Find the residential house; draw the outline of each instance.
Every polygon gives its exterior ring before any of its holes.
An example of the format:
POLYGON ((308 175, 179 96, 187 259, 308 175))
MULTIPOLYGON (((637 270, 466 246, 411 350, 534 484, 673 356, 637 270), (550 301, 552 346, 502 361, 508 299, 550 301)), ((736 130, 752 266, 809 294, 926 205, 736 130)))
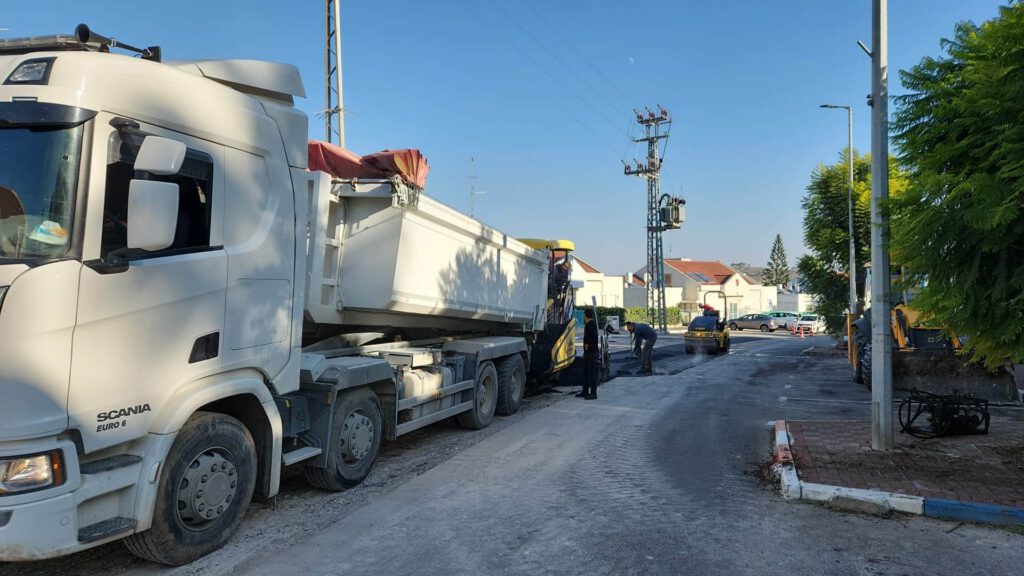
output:
POLYGON ((575 300, 579 306, 590 305, 593 297, 596 297, 598 306, 607 307, 620 307, 624 305, 624 286, 622 276, 617 275, 609 276, 604 274, 595 267, 579 257, 574 255, 573 260, 573 265, 570 278, 578 287, 575 294, 575 300))
POLYGON ((797 276, 791 276, 791 281, 779 291, 778 302, 778 310, 797 312, 813 312, 819 300, 819 295, 803 292, 802 279, 797 276))
MULTIPOLYGON (((719 261, 702 261, 681 258, 664 260, 665 269, 666 305, 680 307, 684 322, 703 312, 698 306, 705 303, 719 310, 724 308, 723 292, 728 302, 728 316, 732 317, 775 309, 777 302, 777 287, 762 285, 743 273, 719 261)), ((626 306, 647 306, 646 288, 634 283, 624 290, 626 306)), ((638 278, 648 279, 646 266, 635 273, 638 278)))

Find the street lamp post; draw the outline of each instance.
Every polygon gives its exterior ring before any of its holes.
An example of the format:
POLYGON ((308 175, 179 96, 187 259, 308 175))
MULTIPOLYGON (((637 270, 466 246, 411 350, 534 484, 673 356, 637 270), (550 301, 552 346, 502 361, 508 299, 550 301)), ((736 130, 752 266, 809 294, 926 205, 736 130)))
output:
POLYGON ((845 109, 848 113, 848 223, 849 245, 849 310, 851 314, 856 314, 857 306, 856 275, 856 259, 854 229, 854 213, 853 209, 854 181, 853 136, 853 106, 844 105, 822 104, 820 108, 837 109, 845 109))

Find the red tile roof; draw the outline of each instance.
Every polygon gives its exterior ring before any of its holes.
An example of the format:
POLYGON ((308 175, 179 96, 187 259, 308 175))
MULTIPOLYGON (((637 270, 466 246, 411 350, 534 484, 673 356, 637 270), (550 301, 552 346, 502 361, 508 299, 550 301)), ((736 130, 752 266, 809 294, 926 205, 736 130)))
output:
POLYGON ((646 282, 639 276, 633 273, 632 277, 631 282, 634 285, 642 287, 646 287, 646 282))
POLYGON ((708 285, 718 285, 723 283, 738 272, 719 261, 703 261, 670 259, 666 259, 665 264, 679 272, 685 274, 701 284, 708 285))
POLYGON ((574 255, 574 259, 581 267, 586 273, 591 273, 600 274, 601 272, 597 269, 580 258, 574 255))

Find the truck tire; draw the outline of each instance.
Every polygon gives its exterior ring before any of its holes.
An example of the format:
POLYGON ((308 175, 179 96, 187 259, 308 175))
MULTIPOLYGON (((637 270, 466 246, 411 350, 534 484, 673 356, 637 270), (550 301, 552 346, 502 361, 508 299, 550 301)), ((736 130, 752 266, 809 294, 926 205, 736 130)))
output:
POLYGON ((474 407, 470 410, 457 415, 457 420, 461 427, 475 430, 479 430, 488 426, 493 419, 497 403, 498 391, 498 375, 493 363, 488 361, 481 364, 477 373, 474 400, 474 407))
POLYGON ((686 346, 685 349, 686 353, 689 354, 694 354, 695 352, 695 348, 691 346, 686 346))
POLYGON ((525 364, 521 355, 516 354, 501 361, 498 365, 498 391, 496 409, 497 414, 505 416, 517 413, 525 393, 526 377, 525 364))
POLYGON ((253 496, 257 472, 255 445, 249 431, 237 419, 219 413, 197 412, 185 424, 179 432, 167 456, 159 481, 152 525, 148 530, 127 537, 124 542, 129 551, 139 557, 153 562, 175 566, 189 563, 223 546, 233 534, 241 522, 253 496))
POLYGON ((341 491, 360 484, 368 475, 379 452, 382 441, 383 431, 380 403, 374 392, 367 388, 358 388, 341 392, 335 405, 332 426, 326 449, 326 466, 305 466, 303 470, 307 481, 316 488, 331 491, 341 491))
POLYGON ((724 341, 724 345, 722 349, 724 352, 728 352, 730 350, 731 344, 731 339, 727 337, 726 337, 724 341))

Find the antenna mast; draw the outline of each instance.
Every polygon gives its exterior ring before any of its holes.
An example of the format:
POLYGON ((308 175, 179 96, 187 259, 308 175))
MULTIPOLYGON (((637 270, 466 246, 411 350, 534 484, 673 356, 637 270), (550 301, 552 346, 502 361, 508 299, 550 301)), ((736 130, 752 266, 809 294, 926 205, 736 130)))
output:
POLYGON ((325 136, 328 143, 333 142, 335 137, 339 146, 345 147, 344 116, 341 63, 342 59, 341 44, 340 11, 340 0, 325 0, 325 136))

